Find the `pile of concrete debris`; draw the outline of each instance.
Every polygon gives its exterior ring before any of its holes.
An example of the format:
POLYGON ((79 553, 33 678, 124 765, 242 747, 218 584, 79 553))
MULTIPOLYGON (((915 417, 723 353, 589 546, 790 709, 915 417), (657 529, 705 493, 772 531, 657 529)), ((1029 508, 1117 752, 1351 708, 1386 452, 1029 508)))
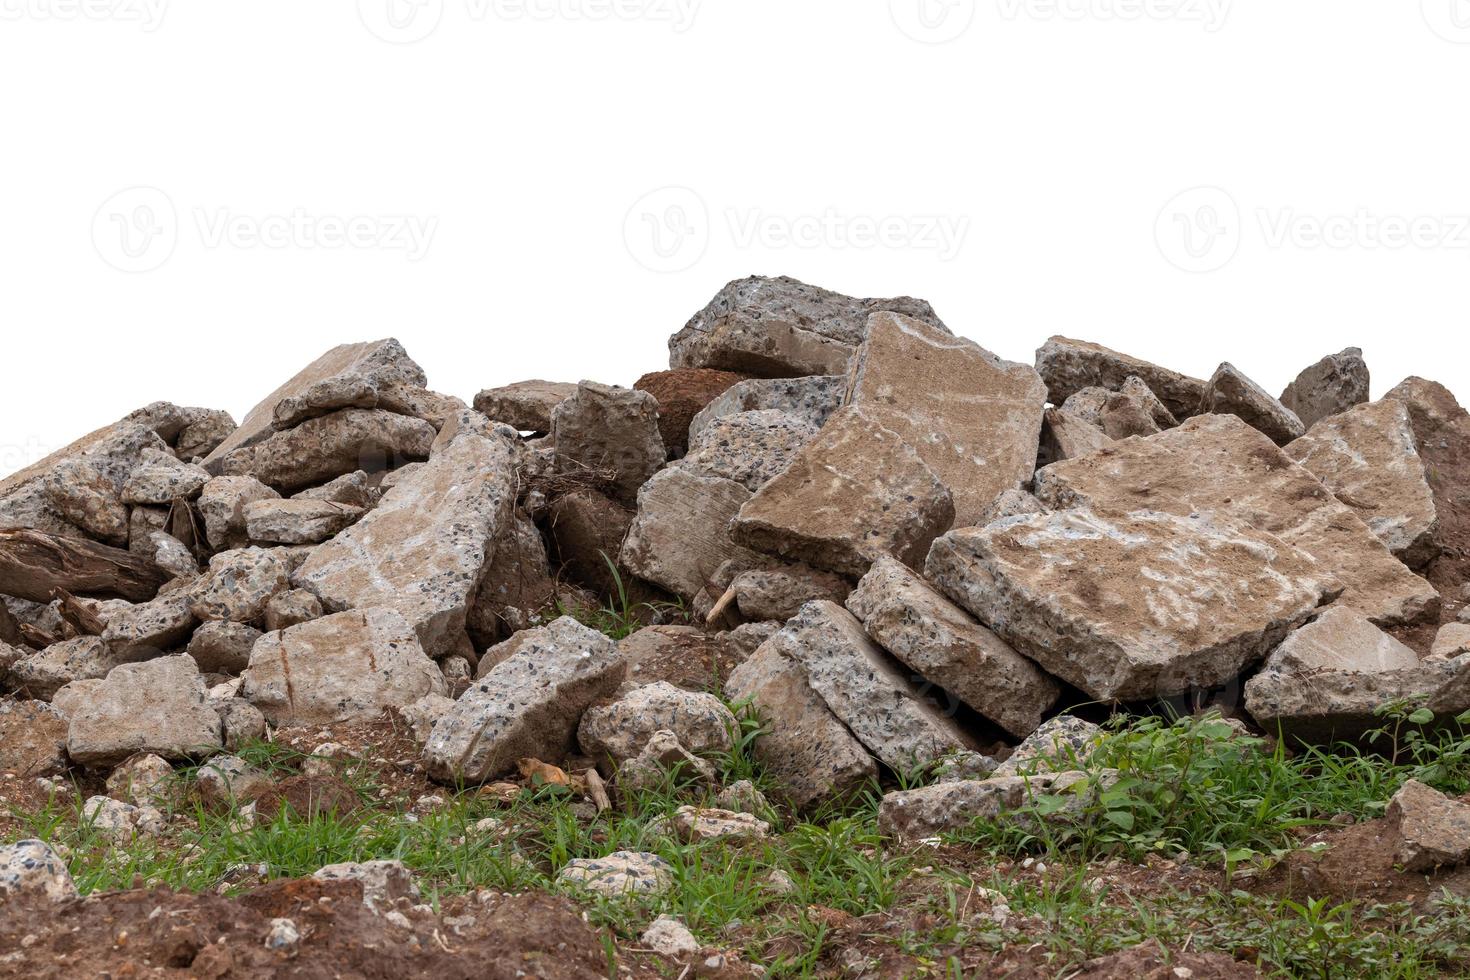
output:
POLYGON ((749 702, 767 727, 756 748, 794 806, 812 806, 898 774, 945 773, 945 806, 969 815, 1012 791, 1023 739, 1073 737, 1077 705, 1218 707, 1241 723, 1313 742, 1350 737, 1376 725, 1375 708, 1400 701, 1445 718, 1470 708, 1470 626, 1463 621, 1470 542, 1470 418, 1444 387, 1414 377, 1372 402, 1362 353, 1352 348, 1310 367, 1277 399, 1228 363, 1204 381, 1086 342, 1052 337, 1030 365, 1007 362, 949 331, 923 300, 854 299, 782 278, 735 281, 670 340, 672 368, 624 387, 530 381, 482 392, 471 405, 436 392, 396 340, 335 347, 275 390, 237 426, 224 412, 151 404, 0 483, 0 770, 43 776, 76 766, 107 770, 141 754, 198 761, 285 726, 331 726, 399 712, 423 740, 425 769, 447 783, 495 781, 527 758, 558 762, 580 754, 623 786, 729 748, 735 721, 724 702, 749 702), (588 626, 601 618, 643 625, 619 642, 588 626))

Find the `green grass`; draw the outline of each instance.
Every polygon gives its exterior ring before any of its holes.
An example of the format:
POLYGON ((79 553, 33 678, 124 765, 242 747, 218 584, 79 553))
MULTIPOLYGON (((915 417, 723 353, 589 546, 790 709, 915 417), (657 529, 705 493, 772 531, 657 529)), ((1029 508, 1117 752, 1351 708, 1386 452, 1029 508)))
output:
MULTIPOLYGON (((357 815, 303 818, 289 811, 245 827, 238 812, 208 813, 187 792, 194 771, 182 768, 172 806, 182 815, 167 838, 111 842, 78 819, 78 798, 60 794, 38 812, 17 814, 25 826, 12 836, 35 836, 61 844, 82 892, 130 887, 136 880, 198 890, 249 886, 240 869, 265 866, 268 878, 304 876, 329 863, 397 858, 415 870, 427 902, 476 889, 562 891, 555 878, 568 861, 626 850, 653 850, 672 866, 675 888, 662 898, 594 899, 569 891, 613 941, 629 944, 661 912, 679 916, 708 945, 739 946, 773 978, 812 976, 832 965, 821 958, 834 940, 825 909, 857 917, 893 911, 923 925, 875 940, 915 957, 935 976, 979 976, 977 964, 997 950, 1038 945, 1059 970, 1154 937, 1169 948, 1218 951, 1257 963, 1268 976, 1320 978, 1463 976, 1470 944, 1470 905, 1446 898, 1431 914, 1361 903, 1293 902, 1240 892, 1229 875, 1278 859, 1308 830, 1341 813, 1371 820, 1405 778, 1418 778, 1452 793, 1470 787, 1470 743, 1459 724, 1433 731, 1421 728, 1407 711, 1392 710, 1372 748, 1290 753, 1278 744, 1240 736, 1217 719, 1138 719, 1111 729, 1088 766, 1116 777, 1087 787, 1081 812, 1058 820, 1057 802, 1040 796, 1025 813, 951 834, 944 849, 908 849, 879 835, 875 793, 818 814, 766 813, 774 828, 768 841, 686 846, 655 834, 649 824, 685 803, 707 802, 713 792, 680 774, 596 817, 567 790, 549 785, 526 791, 508 807, 471 792, 454 794, 440 811, 409 814, 407 800, 383 801, 367 767, 350 765, 342 772, 366 806, 357 815), (1201 894, 1157 888, 1129 893, 1098 886, 1102 861, 1138 862, 1183 853, 1197 866, 1228 873, 1201 894), (996 863, 1030 856, 1048 864, 1046 875, 992 872, 996 863), (1004 897, 1012 915, 997 923, 974 898, 985 888, 1004 897), (769 882, 773 870, 790 878, 791 894, 779 895, 769 882), (488 816, 503 822, 504 834, 479 832, 474 825, 488 816)), ((761 728, 747 705, 732 705, 739 721, 732 750, 714 759, 724 785, 743 778, 769 790, 753 749, 761 728)), ((254 764, 281 776, 299 769, 303 755, 262 742, 241 751, 254 764)))

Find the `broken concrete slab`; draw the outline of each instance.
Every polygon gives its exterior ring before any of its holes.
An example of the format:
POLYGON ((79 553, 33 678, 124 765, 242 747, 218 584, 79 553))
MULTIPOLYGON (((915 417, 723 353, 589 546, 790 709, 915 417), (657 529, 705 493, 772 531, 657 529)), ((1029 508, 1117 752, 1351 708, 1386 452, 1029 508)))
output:
MULTIPOLYGON (((1030 805, 1043 796, 1060 794, 1090 778, 1087 772, 1078 771, 1024 776, 993 777, 988 779, 944 782, 912 790, 891 792, 883 796, 878 813, 879 828, 886 835, 904 840, 921 840, 964 829, 980 819, 994 820, 1014 811, 1030 805)), ((1084 801, 1080 796, 1071 809, 1078 809, 1084 801)))
POLYGON ((817 435, 818 427, 796 416, 776 410, 760 410, 724 416, 710 422, 691 446, 688 454, 676 464, 680 468, 733 480, 755 492, 787 468, 798 452, 817 435))
POLYGON ((252 476, 283 493, 293 493, 359 470, 374 472, 393 469, 408 463, 427 459, 437 434, 435 427, 425 420, 377 409, 345 409, 309 419, 292 429, 282 431, 248 447, 235 450, 220 459, 218 467, 223 474, 252 476))
POLYGON ((1306 552, 1340 581, 1345 590, 1340 600, 1383 627, 1437 618, 1441 600, 1435 589, 1400 563, 1351 509, 1336 499, 1317 479, 1264 436, 1233 415, 1212 415, 1196 418, 1158 435, 1119 441, 1087 457, 1054 464, 1038 472, 1034 491, 1044 505, 1058 509, 1085 507, 1099 513, 1122 514, 1153 509, 1182 516, 1213 513, 1224 521, 1243 521, 1306 552))
POLYGON ((925 682, 877 646, 864 632, 861 623, 848 611, 835 603, 819 600, 807 604, 780 632, 782 645, 805 671, 810 687, 821 696, 835 716, 846 725, 874 756, 896 772, 908 774, 929 766, 947 754, 977 748, 972 737, 955 721, 956 705, 946 703, 925 682))
POLYGON ((193 660, 185 654, 115 667, 103 680, 77 680, 58 693, 54 703, 69 719, 67 750, 73 761, 86 766, 112 766, 135 754, 144 752, 175 760, 204 757, 222 748, 220 720, 207 698, 204 680, 193 660))
POLYGON ((577 733, 579 745, 588 756, 600 760, 605 758, 621 763, 639 754, 657 731, 670 731, 689 752, 697 754, 728 752, 740 727, 734 716, 714 694, 687 691, 661 681, 635 688, 606 704, 594 705, 583 714, 577 733))
POLYGON ((1319 671, 1349 671, 1363 673, 1379 673, 1418 666, 1420 658, 1412 649, 1377 628, 1363 615, 1347 607, 1337 606, 1325 610, 1311 622, 1292 632, 1270 656, 1267 666, 1273 669, 1286 669, 1303 674, 1319 671))
POLYGON ((1218 517, 1180 517, 1152 510, 1116 515, 1070 510, 953 531, 936 542, 926 565, 926 576, 937 588, 1050 673, 1100 700, 1139 700, 1173 696, 1227 682, 1262 657, 1336 593, 1325 568, 1280 538, 1218 517))
POLYGON ((341 375, 361 375, 381 386, 396 383, 425 386, 427 379, 422 369, 414 363, 397 340, 389 338, 381 341, 339 345, 322 355, 274 391, 251 410, 237 428, 206 457, 204 465, 214 475, 223 475, 222 461, 233 451, 251 446, 271 437, 275 430, 273 424, 277 405, 283 400, 300 395, 316 385, 341 375))
POLYGON ((892 558, 877 561, 848 598, 846 605, 860 620, 869 636, 914 672, 957 698, 1019 739, 1034 731, 1061 691, 1058 684, 1034 664, 933 589, 913 571, 892 558))
POLYGON ((493 421, 503 423, 523 432, 545 434, 551 432, 551 417, 556 406, 577 392, 577 384, 537 380, 530 380, 482 391, 474 398, 473 408, 493 421))
POLYGON ((289 588, 290 564, 274 550, 253 547, 217 553, 210 561, 208 572, 189 588, 189 607, 194 616, 202 621, 225 620, 241 623, 253 623, 261 620, 271 597, 289 588))
POLYGON ((1036 368, 1048 387, 1050 402, 1059 406, 1075 392, 1088 387, 1100 387, 1115 391, 1120 389, 1130 376, 1140 378, 1177 419, 1186 419, 1197 414, 1208 383, 1093 343, 1054 335, 1036 353, 1036 368))
POLYGON ((1288 445, 1284 451, 1319 479, 1340 501, 1352 508, 1394 554, 1413 569, 1424 566, 1438 554, 1438 517, 1425 463, 1417 451, 1408 406, 1394 398, 1360 405, 1320 420, 1307 434, 1288 445))
POLYGON ((362 508, 326 500, 294 499, 264 499, 248 503, 243 507, 247 535, 250 541, 259 544, 315 544, 328 540, 360 518, 364 512, 362 508))
POLYGON ((942 323, 926 301, 905 297, 886 299, 858 299, 786 278, 751 277, 729 283, 669 341, 671 368, 714 368, 761 377, 845 374, 848 358, 863 341, 869 315, 879 311, 895 311, 942 328, 942 323))
POLYGON ((847 401, 906 441, 953 496, 956 526, 971 526, 1003 491, 1020 488, 1034 473, 1047 388, 1032 366, 1003 360, 974 343, 914 318, 882 311, 869 318, 867 336, 850 361, 847 401))
POLYGON ((1426 873, 1445 867, 1459 866, 1470 859, 1470 805, 1451 798, 1411 778, 1405 782, 1390 800, 1386 816, 1395 836, 1395 858, 1406 871, 1426 873))
POLYGON ((222 476, 211 479, 203 488, 195 507, 204 524, 206 539, 211 549, 218 550, 244 547, 248 542, 248 533, 243 508, 255 501, 280 499, 280 495, 273 489, 251 476, 222 476))
POLYGON ((768 379, 751 379, 736 384, 714 400, 693 418, 689 430, 690 445, 699 441, 706 429, 717 419, 747 412, 762 411, 777 411, 819 430, 837 409, 841 407, 846 395, 847 379, 845 375, 768 379))
POLYGON ((509 429, 492 429, 487 437, 467 427, 439 445, 425 466, 400 482, 369 515, 314 550, 293 577, 294 585, 315 592, 330 612, 381 606, 395 609, 410 622, 429 656, 438 658, 456 652, 464 642, 468 610, 495 541, 511 517, 516 494, 516 443, 509 429))
POLYGON ((797 640, 783 630, 764 643, 751 657, 732 672, 724 690, 731 701, 749 700, 767 728, 756 741, 753 750, 782 796, 799 808, 808 808, 826 801, 847 799, 878 780, 877 763, 810 685, 803 667, 795 658, 797 640))
POLYGON ((253 647, 247 670, 242 675, 240 696, 254 704, 272 725, 315 725, 374 720, 387 708, 402 708, 426 696, 447 694, 444 677, 436 664, 425 653, 407 620, 393 609, 373 608, 340 613, 263 635, 253 647))
POLYGON ((637 515, 624 541, 618 558, 622 566, 641 578, 658 585, 688 601, 705 589, 718 569, 731 559, 759 563, 760 557, 732 542, 731 523, 751 497, 750 491, 737 482, 676 467, 659 472, 639 490, 637 515))
POLYGON ((552 423, 556 472, 560 474, 610 473, 612 490, 621 503, 633 504, 640 487, 665 464, 668 455, 658 428, 658 403, 651 394, 583 380, 573 395, 560 403, 553 412, 552 423))
POLYGON ((1305 370, 1289 385, 1280 397, 1280 402, 1295 414, 1309 429, 1322 420, 1367 402, 1370 396, 1370 372, 1359 348, 1350 347, 1337 354, 1328 356, 1305 370))
POLYGON ((424 750, 424 763, 431 777, 444 782, 483 782, 508 772, 520 758, 560 759, 575 747, 575 732, 583 712, 595 702, 612 695, 622 682, 627 669, 611 639, 584 626, 567 616, 524 635, 518 651, 478 680, 435 725, 424 750))
POLYGON ((68 766, 65 749, 68 724, 66 718, 51 705, 41 701, 6 699, 0 702, 0 774, 32 778, 48 776, 63 772, 68 766))
POLYGON ((844 574, 860 577, 878 557, 889 554, 912 566, 920 562, 933 539, 954 524, 954 503, 949 491, 903 438, 865 414, 861 408, 849 407, 835 413, 816 438, 799 452, 789 467, 747 501, 733 524, 732 539, 739 545, 844 574))
POLYGON ((1279 445, 1285 445, 1305 434, 1305 427, 1298 417, 1233 365, 1227 362, 1221 364, 1209 382, 1201 400, 1200 412, 1235 415, 1279 445))
MULTIPOLYGON (((1086 456, 1110 444, 1113 440, 1096 425, 1076 413, 1065 408, 1047 408, 1043 416, 1044 422, 1037 461, 1038 467, 1045 467, 1057 462, 1086 456)), ((991 512, 987 508, 974 523, 984 523, 983 518, 991 512)))
POLYGON ((1443 625, 1439 628, 1432 645, 1431 651, 1427 659, 1442 660, 1451 659, 1470 652, 1470 624, 1457 622, 1443 625))

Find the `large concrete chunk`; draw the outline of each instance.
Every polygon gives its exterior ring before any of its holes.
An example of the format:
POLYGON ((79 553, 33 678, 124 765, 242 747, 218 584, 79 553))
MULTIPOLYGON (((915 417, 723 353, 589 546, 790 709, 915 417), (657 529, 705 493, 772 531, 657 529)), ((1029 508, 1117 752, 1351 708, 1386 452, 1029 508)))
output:
MULTIPOLYGON (((1070 409, 1053 407, 1045 410, 1043 427, 1037 463, 1040 468, 1061 461, 1086 456, 1110 444, 1113 440, 1097 425, 1070 409)), ((975 523, 985 523, 984 518, 991 512, 987 509, 975 523)))
POLYGON ((905 566, 890 557, 878 560, 847 599, 847 607, 862 620, 866 633, 912 670, 945 690, 1016 737, 1023 738, 1034 731, 1060 692, 1056 682, 988 629, 975 622, 905 566))
POLYGON ((878 779, 877 763, 810 685, 803 667, 794 659, 794 639, 783 631, 770 639, 731 673, 724 691, 734 701, 749 700, 767 728, 755 743, 755 753, 784 797, 800 809, 853 795, 878 779))
POLYGON ((1368 401, 1370 396, 1370 372, 1359 348, 1348 348, 1337 354, 1328 356, 1305 370, 1289 385, 1280 398, 1282 404, 1297 415, 1304 425, 1310 428, 1320 421, 1368 401))
POLYGON ((1305 434, 1305 427, 1297 416, 1231 364, 1223 362, 1210 380, 1201 400, 1200 413, 1234 414, 1281 446, 1305 434))
POLYGON ((975 748, 972 738, 954 721, 955 705, 931 701, 920 677, 916 677, 870 640, 857 619, 836 603, 820 600, 808 603, 773 640, 805 670, 810 687, 820 695, 831 710, 881 762, 900 773, 909 773, 934 763, 946 754, 975 748))
POLYGON ((687 691, 666 682, 661 681, 637 688, 608 704, 595 705, 584 713, 578 728, 578 742, 585 753, 595 759, 606 757, 620 763, 639 755, 657 731, 671 731, 688 751, 698 754, 725 752, 731 748, 733 734, 740 728, 735 718, 719 699, 710 693, 687 691))
POLYGON ((1036 802, 1037 798, 1062 792, 1089 778, 1087 773, 1077 771, 937 783, 916 789, 890 792, 883 796, 878 813, 879 828, 886 835, 908 840, 919 840, 967 828, 977 820, 995 820, 1036 802))
POLYGON ((493 421, 504 423, 522 431, 545 434, 551 432, 551 417, 556 406, 576 392, 578 386, 574 383, 528 380, 497 388, 481 391, 474 399, 474 409, 493 421))
POLYGON ((454 652, 464 640, 467 612, 496 538, 510 519, 516 493, 515 446, 508 430, 499 429, 483 434, 468 426, 437 446, 430 461, 400 481, 373 512, 314 550, 293 580, 297 586, 315 592, 332 611, 383 606, 397 610, 413 627, 426 651, 435 658, 454 652))
POLYGON ((1416 780, 1409 779, 1390 800, 1386 815, 1395 836, 1395 856, 1399 865, 1409 872, 1429 873, 1441 867, 1461 865, 1470 859, 1470 805, 1454 800, 1416 780))
POLYGON ((637 516, 621 547, 620 563, 636 575, 688 600, 705 588, 724 562, 734 559, 758 563, 759 557, 732 543, 729 527, 750 496, 749 490, 734 481, 674 467, 660 472, 639 491, 637 516))
POLYGON ((1267 732, 1281 731, 1303 741, 1324 742, 1355 737, 1384 723, 1376 710, 1396 701, 1426 707, 1441 715, 1452 715, 1470 707, 1470 656, 1420 662, 1414 651, 1372 625, 1366 618, 1344 607, 1334 607, 1291 635, 1268 658, 1262 670, 1245 685, 1245 708, 1267 732))
POLYGON ((740 509, 731 534, 738 544, 844 574, 861 576, 878 557, 889 554, 912 566, 920 562, 933 539, 954 524, 954 504, 950 493, 913 449, 899 435, 852 406, 835 414, 815 439, 804 447, 787 469, 765 486, 740 509))
POLYGON ((215 475, 222 474, 222 459, 235 450, 251 446, 270 437, 274 431, 273 422, 277 405, 285 399, 302 395, 314 386, 342 375, 363 375, 381 386, 396 384, 423 386, 428 382, 421 368, 411 360, 399 342, 391 338, 374 342, 340 345, 322 355, 255 406, 236 429, 206 457, 204 465, 215 475))
POLYGON ((1043 411, 1047 400, 1047 388, 1032 366, 1005 361, 970 341, 950 335, 947 331, 897 313, 880 312, 868 319, 868 336, 850 363, 848 401, 907 441, 954 497, 956 526, 971 526, 1004 490, 1019 489, 1034 473, 1043 411))
POLYGON ((775 411, 794 417, 818 430, 842 404, 845 397, 847 380, 845 375, 770 379, 752 379, 736 384, 707 405, 690 423, 689 440, 691 445, 699 441, 704 431, 717 419, 746 412, 775 411))
POLYGON ((499 664, 463 694, 453 708, 436 722, 423 753, 431 777, 448 782, 482 782, 509 771, 519 759, 528 757, 555 762, 574 749, 576 728, 584 711, 595 702, 614 694, 627 672, 613 641, 565 616, 546 626, 523 634, 517 652, 499 664))
POLYGON ((184 654, 116 667, 104 679, 75 681, 58 693, 54 703, 69 719, 67 750, 73 761, 90 766, 111 766, 137 753, 150 753, 168 759, 203 757, 222 748, 220 719, 208 700, 205 683, 193 659, 184 654))
POLYGON ((934 543, 925 572, 937 587, 1049 672, 1100 700, 1138 700, 1171 696, 1227 682, 1274 647, 1330 596, 1326 569, 1284 540, 1241 524, 1148 511, 1112 516, 1077 510, 1005 520, 983 528, 957 529, 934 543))
POLYGON ((220 460, 220 468, 229 475, 249 475, 284 493, 293 493, 359 470, 377 472, 428 458, 437 433, 433 425, 421 419, 377 409, 345 409, 309 419, 294 428, 277 433, 246 448, 236 450, 220 460))
POLYGON ((362 508, 327 500, 306 499, 266 499, 252 502, 243 506, 248 538, 254 543, 273 544, 314 544, 327 540, 348 526, 363 514, 362 508))
POLYGON ((555 468, 558 473, 575 474, 588 471, 609 471, 613 488, 620 501, 630 504, 635 500, 640 487, 664 465, 668 456, 659 431, 658 403, 651 394, 583 380, 572 396, 558 404, 552 415, 552 432, 555 448, 555 468))
POLYGON ((868 316, 878 311, 896 311, 938 326, 943 326, 927 302, 907 297, 891 299, 858 299, 802 283, 788 277, 753 277, 729 283, 669 341, 671 368, 715 368, 764 377, 841 374, 846 372, 848 359, 864 339, 868 316))
POLYGON ((688 455, 677 464, 681 468, 734 480, 754 493, 787 468, 799 451, 817 435, 819 428, 798 416, 776 410, 759 410, 724 416, 710 422, 691 446, 688 455))
POLYGON ((1388 399, 1358 406, 1323 419, 1304 436, 1288 445, 1284 451, 1319 479, 1341 501, 1354 510, 1393 553, 1411 567, 1422 567, 1438 554, 1438 518, 1426 468, 1416 448, 1413 429, 1407 406, 1398 400, 1388 399))
POLYGON ((240 696, 252 702, 273 725, 322 724, 376 719, 385 708, 403 708, 429 694, 446 695, 447 689, 442 672, 425 654, 408 622, 396 610, 376 608, 339 613, 262 636, 253 647, 248 668, 243 674, 240 696))
POLYGON ((1211 513, 1277 536, 1313 557, 1346 588, 1341 601, 1383 626, 1435 618, 1441 605, 1438 593, 1391 554, 1349 507, 1337 500, 1320 482, 1262 435, 1234 416, 1214 415, 1192 419, 1177 428, 1154 436, 1119 441, 1086 457, 1050 465, 1036 474, 1036 496, 1052 508, 1086 507, 1100 514, 1119 515, 1141 510, 1155 510, 1182 516, 1211 513))
POLYGON ((148 426, 124 420, 95 431, 0 481, 0 528, 32 528, 50 533, 74 536, 90 535, 109 543, 119 544, 126 539, 126 529, 120 525, 121 489, 146 449, 168 450, 167 444, 148 426))
POLYGON ((1183 419, 1197 414, 1207 383, 1093 343, 1054 336, 1036 352, 1036 368, 1047 385, 1051 403, 1060 405, 1075 392, 1088 387, 1100 387, 1115 391, 1120 389, 1131 375, 1147 385, 1175 417, 1183 419))

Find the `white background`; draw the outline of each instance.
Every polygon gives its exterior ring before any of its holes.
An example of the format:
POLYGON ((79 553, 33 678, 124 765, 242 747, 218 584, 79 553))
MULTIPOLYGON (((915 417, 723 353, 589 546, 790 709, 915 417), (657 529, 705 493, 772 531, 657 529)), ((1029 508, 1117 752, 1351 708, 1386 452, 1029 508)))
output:
POLYGON ((307 361, 335 343, 396 335, 428 372, 432 387, 459 395, 529 377, 623 383, 666 365, 666 339, 732 277, 783 273, 852 294, 924 296, 955 331, 1022 361, 1052 332, 1092 339, 1203 377, 1227 358, 1276 393, 1308 362, 1350 344, 1365 347, 1378 394, 1411 372, 1437 378, 1470 397, 1466 302, 1470 273, 1470 0, 430 0, 0 0, 0 323, 0 473, 156 398, 243 412, 307 361))

